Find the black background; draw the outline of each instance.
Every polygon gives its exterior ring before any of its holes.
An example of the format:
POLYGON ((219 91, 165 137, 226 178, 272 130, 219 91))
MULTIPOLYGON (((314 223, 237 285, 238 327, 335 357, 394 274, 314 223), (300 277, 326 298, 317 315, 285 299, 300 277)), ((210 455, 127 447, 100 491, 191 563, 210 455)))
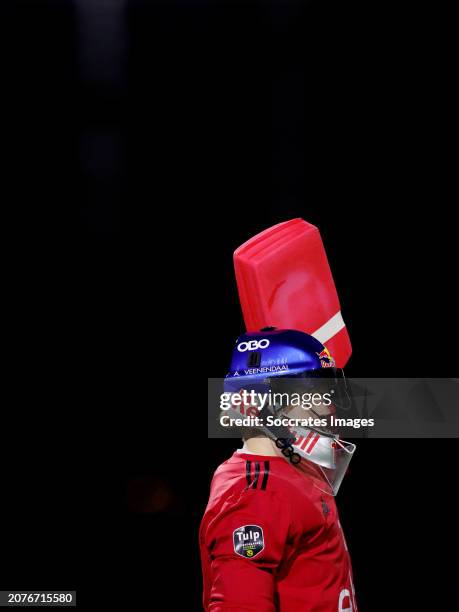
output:
MULTIPOLYGON (((81 607, 107 597, 132 609, 162 605, 187 610, 200 610, 201 585, 197 531, 213 469, 233 451, 232 443, 206 439, 205 377, 225 374, 232 343, 243 328, 232 268, 233 249, 255 233, 275 223, 299 216, 320 226, 354 348, 347 376, 455 376, 457 255, 454 205, 458 196, 452 167, 455 141, 452 14, 431 3, 386 4, 315 2, 105 2, 93 0, 94 38, 88 42, 77 2, 2 2, 4 177, 2 181, 3 289, 5 352, 1 471, 2 589, 77 589, 81 607), (157 417, 169 410, 189 410, 190 426, 159 436, 157 417), (177 379, 193 384, 197 399, 185 407, 177 395, 177 379), (109 35, 118 5, 117 29, 109 35)), ((457 541, 455 489, 457 441, 362 440, 338 501, 353 560, 360 610, 459 610, 454 561, 457 541)))

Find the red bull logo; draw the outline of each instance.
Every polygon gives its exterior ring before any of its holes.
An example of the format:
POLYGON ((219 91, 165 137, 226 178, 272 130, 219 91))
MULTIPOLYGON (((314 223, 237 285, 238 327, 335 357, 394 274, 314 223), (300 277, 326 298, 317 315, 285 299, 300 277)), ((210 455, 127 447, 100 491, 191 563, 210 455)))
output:
POLYGON ((326 347, 319 353, 317 353, 321 363, 321 367, 324 368, 328 368, 335 367, 335 362, 328 349, 326 347))

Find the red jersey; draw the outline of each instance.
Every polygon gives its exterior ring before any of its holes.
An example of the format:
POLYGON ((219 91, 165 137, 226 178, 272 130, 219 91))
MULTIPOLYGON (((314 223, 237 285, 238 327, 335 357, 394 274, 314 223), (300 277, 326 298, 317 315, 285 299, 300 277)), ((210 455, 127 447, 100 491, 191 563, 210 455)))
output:
POLYGON ((206 611, 215 612, 231 611, 236 612, 357 612, 353 586, 351 565, 334 498, 324 493, 308 478, 283 458, 235 452, 232 457, 219 466, 213 477, 209 501, 200 527, 200 544, 204 586, 203 603, 206 611))

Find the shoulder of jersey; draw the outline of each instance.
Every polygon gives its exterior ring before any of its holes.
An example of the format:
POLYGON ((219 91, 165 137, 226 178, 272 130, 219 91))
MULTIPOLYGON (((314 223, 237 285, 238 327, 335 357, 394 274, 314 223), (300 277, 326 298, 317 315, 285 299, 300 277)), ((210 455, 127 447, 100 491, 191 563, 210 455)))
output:
POLYGON ((271 460, 269 458, 263 459, 256 457, 249 459, 245 457, 241 457, 234 461, 229 461, 224 463, 217 469, 216 474, 236 480, 241 482, 246 490, 280 492, 284 493, 290 490, 293 494, 299 486, 304 489, 305 485, 303 477, 297 473, 295 469, 286 462, 277 459, 271 460))

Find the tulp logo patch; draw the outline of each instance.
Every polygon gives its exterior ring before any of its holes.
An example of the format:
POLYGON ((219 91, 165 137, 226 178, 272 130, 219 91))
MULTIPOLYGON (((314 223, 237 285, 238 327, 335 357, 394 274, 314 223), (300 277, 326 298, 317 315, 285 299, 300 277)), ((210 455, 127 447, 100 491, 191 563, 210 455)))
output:
POLYGON ((253 558, 264 549, 264 539, 262 527, 255 525, 244 525, 233 531, 233 539, 234 551, 239 555, 246 558, 253 558))

